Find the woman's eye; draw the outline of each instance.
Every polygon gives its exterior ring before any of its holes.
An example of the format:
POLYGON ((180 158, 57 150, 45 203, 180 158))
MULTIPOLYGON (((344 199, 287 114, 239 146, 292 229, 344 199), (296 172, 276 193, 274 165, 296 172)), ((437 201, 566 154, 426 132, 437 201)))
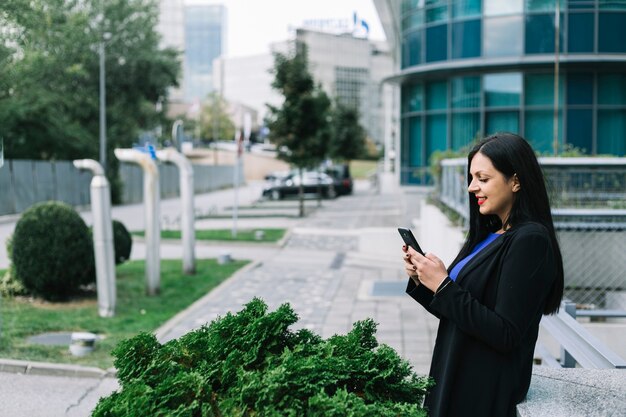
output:
POLYGON ((485 183, 489 180, 485 179, 478 179, 478 181, 482 183, 485 183))

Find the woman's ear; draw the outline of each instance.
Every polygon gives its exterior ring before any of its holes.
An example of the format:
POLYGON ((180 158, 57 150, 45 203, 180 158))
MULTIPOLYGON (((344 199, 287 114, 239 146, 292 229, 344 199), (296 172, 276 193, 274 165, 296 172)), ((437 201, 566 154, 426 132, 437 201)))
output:
POLYGON ((519 191, 521 187, 519 179, 517 175, 518 174, 514 174, 512 178, 512 190, 513 192, 517 192, 519 191))

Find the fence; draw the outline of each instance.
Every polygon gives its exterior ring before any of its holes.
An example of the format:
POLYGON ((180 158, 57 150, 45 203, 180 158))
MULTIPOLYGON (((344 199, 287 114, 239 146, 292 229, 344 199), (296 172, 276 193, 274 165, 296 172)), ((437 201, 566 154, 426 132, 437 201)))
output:
MULTIPOLYGON (((70 161, 6 160, 4 165, 0 170, 0 215, 15 214, 22 212, 33 204, 41 201, 56 200, 65 202, 73 206, 84 206, 90 203, 89 186, 93 174, 76 169, 70 161)), ((233 185, 233 166, 194 165, 194 193, 203 193, 233 185)), ((122 163, 120 167, 120 175, 123 187, 121 198, 123 204, 142 202, 143 198, 143 173, 140 166, 122 163)), ((176 197, 179 193, 179 173, 177 167, 167 164, 159 164, 161 197, 176 197)))
MULTIPOLYGON (((565 297, 576 303, 581 310, 611 310, 615 314, 626 314, 626 158, 539 158, 540 163, 544 172, 553 210, 553 216, 563 257, 565 277, 565 297)), ((440 201, 464 217, 466 226, 468 221, 467 159, 449 159, 442 161, 442 174, 437 186, 440 201)))

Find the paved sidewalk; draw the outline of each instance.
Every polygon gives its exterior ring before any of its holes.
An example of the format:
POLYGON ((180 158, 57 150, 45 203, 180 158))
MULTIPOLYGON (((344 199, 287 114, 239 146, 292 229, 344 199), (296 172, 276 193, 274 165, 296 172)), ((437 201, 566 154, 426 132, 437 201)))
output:
MULTIPOLYGON (((395 228, 400 225, 411 226, 419 213, 420 204, 426 194, 414 190, 382 195, 370 190, 367 182, 357 182, 354 195, 341 197, 331 201, 325 200, 319 209, 315 201, 307 201, 307 207, 313 212, 303 219, 292 216, 255 218, 240 217, 238 227, 289 227, 290 231, 283 245, 219 245, 197 242, 196 250, 198 258, 213 257, 227 250, 235 259, 251 259, 252 263, 157 330, 157 336, 163 342, 179 336, 229 312, 237 312, 254 297, 260 297, 273 309, 286 302, 290 303, 300 318, 297 326, 309 328, 324 337, 349 331, 355 321, 371 317, 378 323, 377 340, 393 347, 414 366, 416 373, 425 374, 428 370, 437 322, 404 293, 406 279, 403 272, 400 248, 402 243, 395 228)), ((88 416, 100 397, 117 389, 117 382, 112 376, 93 368, 82 375, 71 366, 56 365, 48 373, 49 365, 34 363, 11 363, 0 361, 0 400, 3 404, 1 415, 38 417, 71 416, 88 416)), ((196 199, 196 206, 215 213, 227 213, 233 190, 224 190, 196 199)), ((114 216, 135 230, 142 227, 137 220, 142 218, 142 206, 127 206, 114 209, 114 216)), ((233 221, 226 216, 222 218, 198 219, 195 228, 229 228, 233 221)), ((243 189, 239 200, 242 205, 250 205, 260 194, 260 184, 253 184, 243 189)), ((181 257, 180 244, 176 242, 162 242, 161 253, 163 258, 181 257)), ((178 209, 175 199, 163 203, 162 214, 174 219, 178 209)), ((133 247, 132 258, 142 258, 143 244, 137 241, 133 247)), ((298 202, 292 201, 272 205, 295 209, 298 202)))

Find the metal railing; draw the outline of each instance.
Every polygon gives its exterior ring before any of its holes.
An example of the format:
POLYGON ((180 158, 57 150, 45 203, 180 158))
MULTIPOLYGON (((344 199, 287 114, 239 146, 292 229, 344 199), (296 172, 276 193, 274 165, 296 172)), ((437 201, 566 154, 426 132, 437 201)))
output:
POLYGON ((626 361, 610 349, 595 337, 579 323, 576 320, 576 305, 566 300, 561 303, 561 308, 558 314, 542 317, 541 326, 545 329, 557 340, 561 347, 560 362, 555 358, 542 346, 536 347, 542 358, 542 364, 553 367, 573 368, 578 363, 582 368, 599 369, 609 369, 613 368, 626 369, 626 361))
MULTIPOLYGON (((626 226, 626 158, 549 158, 538 158, 545 175, 556 229, 563 256, 565 275, 565 297, 571 299, 579 306, 581 315, 586 310, 599 312, 604 311, 607 315, 626 315, 626 226)), ((442 160, 441 165, 441 176, 437 182, 438 199, 457 213, 468 223, 467 160, 459 158, 442 160)))

